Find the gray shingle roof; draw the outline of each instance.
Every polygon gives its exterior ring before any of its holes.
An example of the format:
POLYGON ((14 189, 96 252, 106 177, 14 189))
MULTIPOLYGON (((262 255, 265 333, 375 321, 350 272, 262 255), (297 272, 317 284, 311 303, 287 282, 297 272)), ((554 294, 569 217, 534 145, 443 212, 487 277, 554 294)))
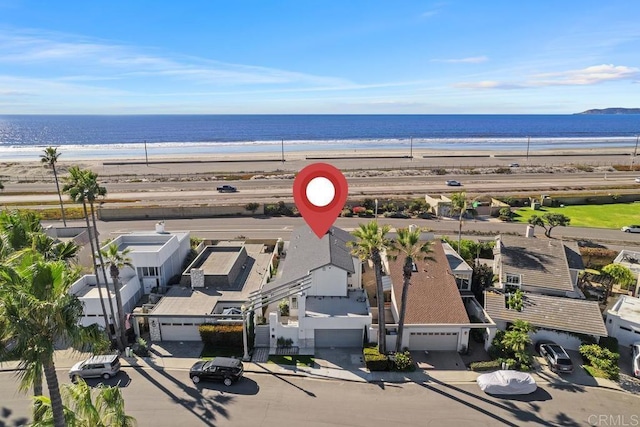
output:
POLYGON ((573 284, 569 269, 569 265, 565 248, 565 243, 561 240, 542 238, 529 238, 501 235, 500 239, 503 245, 500 250, 502 255, 502 274, 521 274, 523 286, 565 291, 573 291, 573 284))
POLYGON ((564 242, 565 248, 565 252, 569 268, 577 270, 584 270, 585 268, 584 263, 582 257, 580 253, 578 244, 574 242, 564 242))
POLYGON ((285 262, 283 266, 283 274, 277 283, 284 283, 304 277, 311 271, 329 265, 333 265, 351 273, 355 273, 352 256, 346 242, 355 240, 351 234, 337 227, 332 227, 320 240, 308 226, 304 225, 293 230, 285 262))
POLYGON ((600 336, 608 336, 598 302, 571 298, 547 296, 530 293, 525 293, 523 299, 523 311, 518 311, 505 308, 505 294, 495 291, 486 291, 485 296, 485 310, 494 321, 505 321, 512 322, 518 319, 527 321, 535 326, 549 329, 600 336))

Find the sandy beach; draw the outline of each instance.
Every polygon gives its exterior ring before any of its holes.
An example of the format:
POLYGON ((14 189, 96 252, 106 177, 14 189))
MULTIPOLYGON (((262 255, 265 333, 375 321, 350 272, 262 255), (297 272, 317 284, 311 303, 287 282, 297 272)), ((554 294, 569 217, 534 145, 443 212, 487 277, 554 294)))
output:
MULTIPOLYGON (((71 165, 91 169, 98 173, 103 181, 107 182, 111 179, 125 175, 142 176, 146 175, 249 174, 292 174, 311 163, 322 162, 330 163, 344 171, 393 170, 403 176, 407 171, 439 168, 469 172, 475 168, 500 168, 515 163, 519 165, 518 171, 524 172, 531 169, 568 168, 586 165, 605 168, 615 165, 630 165, 632 154, 621 148, 598 149, 550 150, 531 152, 527 158, 526 152, 505 152, 489 150, 479 151, 444 151, 414 150, 412 159, 406 150, 355 150, 300 152, 285 153, 283 163, 281 153, 250 153, 194 156, 186 153, 182 156, 154 156, 134 158, 65 160, 64 149, 58 150, 61 154, 56 168, 63 176, 71 165)), ((51 171, 40 163, 39 159, 26 161, 0 162, 0 181, 9 182, 23 179, 48 180, 52 175, 51 171)), ((640 169, 640 159, 635 160, 636 167, 640 169)))

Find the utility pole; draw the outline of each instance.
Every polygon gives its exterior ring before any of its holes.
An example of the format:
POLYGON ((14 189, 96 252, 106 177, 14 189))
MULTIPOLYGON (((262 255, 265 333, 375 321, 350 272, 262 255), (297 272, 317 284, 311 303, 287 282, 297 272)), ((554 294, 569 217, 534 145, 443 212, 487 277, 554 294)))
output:
POLYGON ((284 156, 284 139, 282 139, 281 145, 281 149, 282 163, 284 164, 285 161, 284 156))
POLYGON ((528 139, 527 145, 526 158, 527 163, 529 159, 529 154, 530 140, 530 136, 527 137, 528 139))
POLYGON ((634 163, 637 152, 638 146, 638 142, 640 138, 640 135, 637 135, 635 147, 631 160, 631 165, 630 169, 633 173, 634 169, 634 163))
POLYGON ((147 142, 145 139, 144 143, 145 153, 146 164, 148 167, 148 157, 147 146, 147 142))
POLYGON ((410 157, 411 161, 413 160, 412 147, 412 137, 410 137, 410 157))

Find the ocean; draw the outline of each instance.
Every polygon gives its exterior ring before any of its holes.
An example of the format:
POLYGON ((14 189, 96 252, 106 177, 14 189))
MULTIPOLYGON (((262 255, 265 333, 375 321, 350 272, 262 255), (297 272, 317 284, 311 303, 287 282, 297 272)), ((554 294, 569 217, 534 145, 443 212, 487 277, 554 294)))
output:
POLYGON ((0 161, 37 159, 45 146, 57 146, 66 159, 111 158, 139 158, 147 148, 149 155, 186 155, 273 152, 279 156, 283 145, 286 152, 297 151, 399 149, 409 152, 410 146, 415 150, 521 150, 529 144, 531 152, 547 149, 598 148, 633 150, 640 130, 640 115, 0 115, 0 161))

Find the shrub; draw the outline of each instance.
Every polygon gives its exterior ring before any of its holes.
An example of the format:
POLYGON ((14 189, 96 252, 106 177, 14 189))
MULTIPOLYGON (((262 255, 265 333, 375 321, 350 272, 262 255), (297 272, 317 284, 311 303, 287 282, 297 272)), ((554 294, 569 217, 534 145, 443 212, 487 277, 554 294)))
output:
POLYGON ((512 217, 511 207, 504 207, 499 210, 499 219, 503 221, 511 221, 512 217))
POLYGON ((353 217, 353 212, 347 206, 346 208, 342 210, 341 215, 343 217, 353 217))
POLYGON ((278 306, 280 313, 281 316, 289 316, 290 311, 289 308, 289 301, 286 299, 284 299, 279 302, 278 306))
POLYGON ((243 329, 242 325, 227 325, 206 323, 199 326, 199 331, 202 342, 206 345, 211 345, 223 347, 241 347, 243 343, 242 339, 243 329))
POLYGON ((470 365, 470 370, 479 372, 482 371, 486 371, 497 370, 501 368, 501 360, 493 360, 489 361, 472 362, 470 365))
POLYGON ((414 369, 413 359, 412 361, 411 355, 409 351, 405 351, 400 353, 395 353, 393 360, 394 369, 400 371, 407 371, 414 369))
POLYGON ((447 172, 446 169, 442 168, 437 168, 433 170, 434 174, 439 175, 446 175, 447 172))
POLYGON ((367 347, 363 349, 364 358, 366 367, 371 371, 387 371, 389 368, 389 361, 387 356, 379 352, 377 347, 367 347))
POLYGON ((292 347, 293 343, 293 340, 290 338, 279 337, 277 340, 277 346, 280 348, 288 348, 292 347))
POLYGON ((253 215, 257 211, 260 205, 258 204, 260 203, 252 202, 250 203, 248 203, 244 206, 245 210, 250 211, 253 215))
POLYGON ((589 345, 582 345, 579 349, 581 356, 586 360, 587 364, 596 368, 601 371, 610 379, 618 379, 619 375, 619 368, 618 364, 619 354, 612 352, 607 348, 603 348, 596 344, 589 345))
POLYGON ((505 167, 502 167, 495 169, 495 173, 498 174, 511 174, 512 172, 511 168, 505 167))
POLYGON ((264 206, 264 211, 265 215, 270 216, 276 216, 280 215, 279 212, 277 205, 272 204, 268 204, 264 206))
POLYGON ((352 211, 354 215, 358 215, 367 211, 367 208, 362 206, 356 206, 352 208, 352 211))
POLYGON ((599 346, 606 349, 610 350, 613 353, 619 353, 619 345, 618 341, 616 337, 610 337, 604 336, 599 338, 599 346))

